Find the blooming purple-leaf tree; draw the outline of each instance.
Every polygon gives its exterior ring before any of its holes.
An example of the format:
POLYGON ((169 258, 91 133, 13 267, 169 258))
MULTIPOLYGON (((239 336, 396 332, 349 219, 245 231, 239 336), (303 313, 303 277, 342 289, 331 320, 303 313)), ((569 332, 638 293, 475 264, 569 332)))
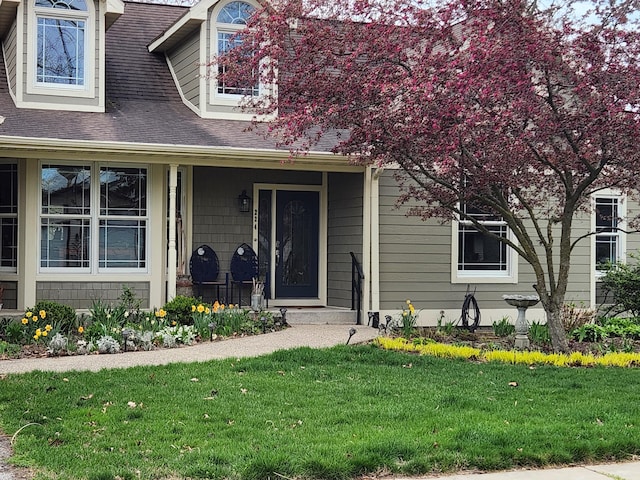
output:
POLYGON ((238 83, 259 73, 264 95, 246 99, 245 106, 269 119, 268 128, 283 144, 312 146, 323 135, 339 133, 335 152, 351 156, 353 162, 401 168, 401 202, 412 202, 411 213, 422 218, 466 219, 487 235, 493 235, 470 211, 500 216, 512 234, 496 237, 519 254, 534 269, 536 290, 545 309, 554 350, 567 351, 567 341, 560 314, 567 289, 572 251, 589 233, 571 234, 575 217, 592 209, 591 195, 604 188, 613 188, 631 198, 638 199, 640 156, 640 33, 636 25, 638 2, 594 1, 592 10, 582 19, 565 4, 565 10, 545 9, 523 0, 456 0, 440 3, 417 0, 279 0, 254 15, 236 48, 218 60, 230 66, 223 81, 238 83))

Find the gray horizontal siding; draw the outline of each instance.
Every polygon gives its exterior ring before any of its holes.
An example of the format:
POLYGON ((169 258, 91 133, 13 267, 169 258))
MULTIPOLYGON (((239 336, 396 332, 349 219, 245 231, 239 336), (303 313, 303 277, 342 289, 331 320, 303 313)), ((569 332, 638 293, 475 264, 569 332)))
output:
POLYGON ((8 33, 4 44, 5 50, 5 60, 7 68, 7 77, 11 91, 15 94, 16 90, 16 73, 17 51, 17 23, 14 21, 8 33))
POLYGON ((327 303, 332 306, 351 307, 351 259, 350 252, 354 252, 358 260, 362 265, 363 221, 363 176, 359 174, 342 174, 337 173, 328 175, 328 220, 327 251, 328 255, 327 276, 327 303))
POLYGON ((177 79, 179 87, 184 97, 195 106, 199 106, 200 87, 199 66, 200 53, 199 50, 199 41, 200 35, 198 31, 190 36, 177 48, 170 52, 168 56, 177 79))
MULTIPOLYGON (((380 309, 398 309, 409 297, 419 309, 455 309, 460 307, 468 286, 464 283, 452 283, 451 246, 453 231, 450 223, 443 223, 438 219, 423 220, 406 215, 407 207, 397 208, 398 187, 391 173, 385 173, 380 178, 379 198, 380 220, 379 230, 380 254, 380 309)), ((535 277, 531 267, 519 257, 518 262, 518 283, 486 283, 470 284, 469 288, 476 290, 476 296, 483 309, 500 309, 506 307, 501 295, 508 293, 532 294, 535 277)), ((587 238, 575 248, 572 257, 567 301, 588 302, 590 287, 590 244, 587 238)), ((586 218, 576 220, 575 237, 585 232, 589 225, 586 218)))

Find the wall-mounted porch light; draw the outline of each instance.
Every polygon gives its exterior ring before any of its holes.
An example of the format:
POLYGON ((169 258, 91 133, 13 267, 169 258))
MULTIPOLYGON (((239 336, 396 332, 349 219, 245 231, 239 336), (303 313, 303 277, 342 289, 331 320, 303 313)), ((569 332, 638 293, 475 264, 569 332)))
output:
POLYGON ((241 194, 238 196, 239 208, 240 212, 241 212, 245 213, 250 211, 251 197, 247 196, 246 190, 243 190, 241 194))

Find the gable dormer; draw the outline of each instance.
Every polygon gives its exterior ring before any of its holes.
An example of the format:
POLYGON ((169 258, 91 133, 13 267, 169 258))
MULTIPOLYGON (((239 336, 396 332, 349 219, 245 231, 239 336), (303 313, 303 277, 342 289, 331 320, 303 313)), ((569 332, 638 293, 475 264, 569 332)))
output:
POLYGON ((10 23, 8 11, 3 12, 4 2, 0 6, 0 32, 10 92, 17 107, 78 111, 105 112, 105 31, 124 11, 124 3, 120 0, 21 0, 16 2, 14 20, 10 23))
POLYGON ((233 35, 244 28, 248 19, 260 6, 255 0, 203 0, 190 9, 172 26, 150 44, 148 48, 150 52, 164 53, 173 77, 184 103, 201 117, 224 119, 251 120, 255 115, 239 110, 239 104, 245 95, 262 95, 268 87, 257 83, 253 88, 225 85, 218 81, 217 74, 224 66, 206 67, 213 57, 232 47, 233 35))

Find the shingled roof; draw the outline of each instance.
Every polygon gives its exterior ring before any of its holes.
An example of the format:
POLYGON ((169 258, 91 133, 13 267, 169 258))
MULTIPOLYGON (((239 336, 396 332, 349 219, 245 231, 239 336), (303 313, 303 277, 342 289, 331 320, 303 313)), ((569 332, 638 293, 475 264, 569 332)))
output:
MULTIPOLYGON (((4 136, 110 142, 122 144, 159 144, 260 149, 276 149, 275 141, 264 137, 259 131, 247 131, 248 122, 229 120, 202 119, 182 102, 163 55, 148 52, 148 44, 169 27, 186 11, 185 7, 144 3, 126 2, 124 13, 106 33, 106 113, 94 113, 16 108, 9 93, 5 69, 0 67, 0 114, 6 118, 0 127, 0 147, 4 136)), ((317 151, 330 151, 332 141, 326 140, 313 149, 317 151)))

